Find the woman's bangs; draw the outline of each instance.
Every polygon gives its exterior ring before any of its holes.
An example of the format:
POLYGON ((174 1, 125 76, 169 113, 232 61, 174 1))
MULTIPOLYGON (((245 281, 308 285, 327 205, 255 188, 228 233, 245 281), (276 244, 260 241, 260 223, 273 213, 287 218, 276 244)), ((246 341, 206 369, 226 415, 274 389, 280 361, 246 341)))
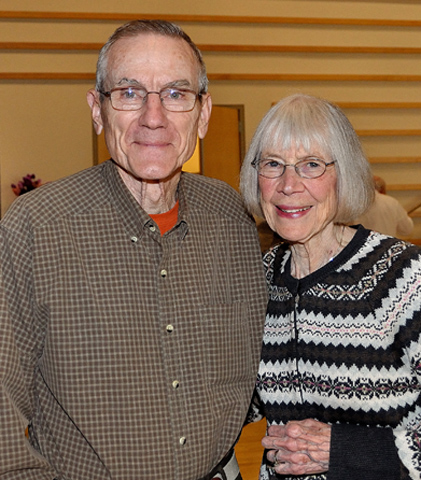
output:
POLYGON ((325 152, 329 152, 326 134, 327 127, 322 125, 318 122, 313 121, 310 117, 301 116, 300 118, 289 118, 281 117, 273 120, 269 127, 265 131, 262 137, 262 148, 277 151, 289 150, 292 146, 296 149, 303 148, 308 154, 312 154, 314 149, 318 148, 325 152))

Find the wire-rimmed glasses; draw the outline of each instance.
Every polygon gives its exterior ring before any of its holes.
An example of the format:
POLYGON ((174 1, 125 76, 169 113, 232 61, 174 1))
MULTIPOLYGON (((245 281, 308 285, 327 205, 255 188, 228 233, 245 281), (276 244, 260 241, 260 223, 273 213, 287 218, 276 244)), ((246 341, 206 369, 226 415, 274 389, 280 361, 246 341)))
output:
POLYGON ((147 100, 148 95, 153 94, 159 95, 161 103, 167 111, 176 112, 187 112, 193 110, 197 99, 202 96, 191 89, 178 88, 170 87, 164 88, 159 91, 148 91, 141 87, 127 86, 129 87, 117 87, 105 92, 100 90, 101 94, 109 98, 112 106, 115 110, 128 111, 132 111, 139 110, 143 107, 147 100))
POLYGON ((306 179, 314 179, 323 175, 328 167, 335 163, 335 161, 327 163, 319 158, 315 157, 307 157, 299 161, 295 164, 288 164, 284 163, 278 159, 270 157, 265 158, 252 160, 254 161, 250 164, 257 170, 258 174, 266 178, 274 179, 282 176, 288 166, 293 167, 299 176, 306 179))

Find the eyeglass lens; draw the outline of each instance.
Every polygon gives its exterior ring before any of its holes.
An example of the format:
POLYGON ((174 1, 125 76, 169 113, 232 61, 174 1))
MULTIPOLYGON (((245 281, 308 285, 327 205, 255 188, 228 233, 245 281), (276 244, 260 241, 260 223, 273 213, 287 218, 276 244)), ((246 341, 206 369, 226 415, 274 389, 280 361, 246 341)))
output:
POLYGON ((128 87, 126 88, 119 88, 111 90, 110 97, 113 107, 119 110, 138 110, 142 108, 147 99, 150 94, 158 94, 162 104, 168 111, 188 111, 193 109, 198 95, 193 91, 182 89, 170 88, 164 89, 159 92, 149 92, 141 88, 128 87))
POLYGON ((256 164, 259 174, 268 178, 276 178, 282 176, 288 166, 293 167, 298 175, 303 178, 317 178, 324 174, 325 171, 328 164, 319 159, 311 157, 301 160, 295 164, 285 164, 277 160, 269 158, 263 158, 256 164))

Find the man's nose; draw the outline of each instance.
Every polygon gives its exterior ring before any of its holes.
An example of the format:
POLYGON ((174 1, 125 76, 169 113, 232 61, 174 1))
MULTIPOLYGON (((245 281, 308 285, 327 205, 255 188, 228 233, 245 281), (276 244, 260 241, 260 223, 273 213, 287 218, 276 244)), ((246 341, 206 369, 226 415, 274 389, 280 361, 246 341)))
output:
POLYGON ((143 124, 151 128, 157 128, 165 123, 166 119, 166 112, 165 108, 162 104, 159 92, 152 91, 147 93, 142 105, 140 118, 143 124))

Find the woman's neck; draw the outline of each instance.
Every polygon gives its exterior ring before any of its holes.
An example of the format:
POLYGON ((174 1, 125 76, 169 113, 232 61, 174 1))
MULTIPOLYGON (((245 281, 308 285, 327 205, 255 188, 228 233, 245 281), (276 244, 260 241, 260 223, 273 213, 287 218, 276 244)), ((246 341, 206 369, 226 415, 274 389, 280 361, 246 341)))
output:
POLYGON ((334 225, 331 233, 312 239, 305 243, 295 243, 291 245, 291 275, 295 278, 299 279, 305 277, 319 269, 334 259, 350 241, 354 234, 353 230, 343 225, 334 225))

